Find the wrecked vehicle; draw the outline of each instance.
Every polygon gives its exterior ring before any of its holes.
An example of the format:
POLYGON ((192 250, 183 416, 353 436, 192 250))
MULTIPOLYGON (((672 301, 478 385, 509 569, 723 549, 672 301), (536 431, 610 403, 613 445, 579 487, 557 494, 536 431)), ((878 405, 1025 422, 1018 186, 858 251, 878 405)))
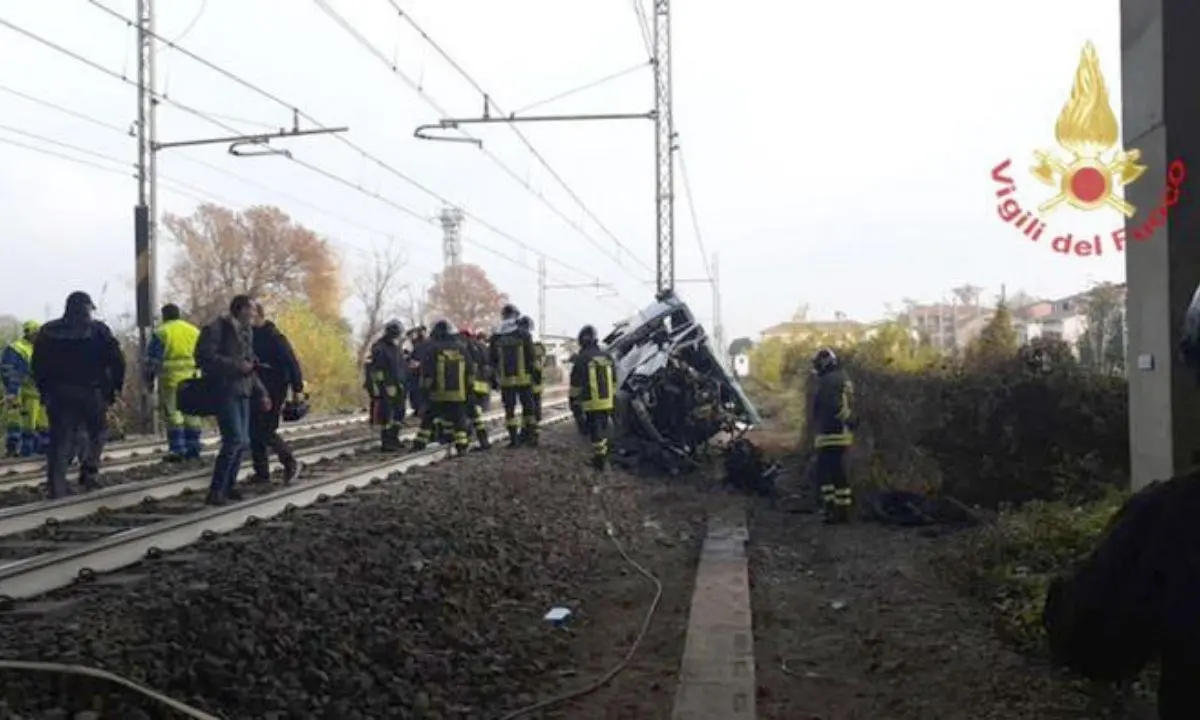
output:
POLYGON ((762 420, 736 378, 721 365, 704 329, 683 301, 668 290, 657 297, 657 301, 631 318, 615 325, 613 331, 601 341, 604 348, 615 360, 617 387, 615 402, 613 445, 618 462, 675 474, 697 468, 715 440, 719 437, 725 449, 737 450, 733 454, 743 458, 749 449, 743 434, 762 420))

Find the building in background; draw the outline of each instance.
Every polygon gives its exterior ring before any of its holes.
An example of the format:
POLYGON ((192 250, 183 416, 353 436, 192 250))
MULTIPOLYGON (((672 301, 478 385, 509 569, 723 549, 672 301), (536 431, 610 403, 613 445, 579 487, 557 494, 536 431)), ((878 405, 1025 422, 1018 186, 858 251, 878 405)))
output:
POLYGON ((944 353, 955 353, 963 348, 983 329, 993 312, 974 305, 965 305, 958 302, 943 302, 933 304, 910 304, 900 316, 901 321, 905 321, 924 339, 933 347, 944 353))
MULTIPOLYGON (((1014 324, 1020 344, 1026 344, 1036 338, 1042 338, 1060 340, 1070 345, 1074 353, 1079 357, 1079 343, 1089 328, 1089 291, 1054 300, 1041 300, 1013 310, 1014 324)), ((1125 312, 1126 284, 1114 286, 1119 293, 1117 327, 1123 342, 1127 335, 1127 322, 1125 312)))
POLYGON ((761 331, 761 341, 778 340, 789 343, 800 343, 817 336, 838 340, 852 341, 861 337, 869 328, 867 324, 855 321, 842 319, 830 321, 791 321, 777 324, 761 331))

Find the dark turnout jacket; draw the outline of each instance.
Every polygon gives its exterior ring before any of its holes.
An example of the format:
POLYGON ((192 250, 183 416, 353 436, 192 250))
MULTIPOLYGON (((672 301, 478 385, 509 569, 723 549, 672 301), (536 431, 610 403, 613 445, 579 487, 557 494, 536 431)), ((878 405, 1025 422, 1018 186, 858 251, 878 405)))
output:
POLYGON ((400 338, 390 339, 382 336, 371 346, 366 367, 365 389, 373 396, 379 396, 385 387, 404 388, 409 375, 407 364, 409 360, 402 347, 400 338))
POLYGON ((255 372, 244 374, 241 367, 243 362, 257 363, 253 347, 253 333, 250 327, 241 327, 229 316, 223 316, 203 327, 197 342, 194 358, 205 379, 208 390, 220 398, 252 397, 266 394, 266 389, 255 372))
POLYGON ((300 366, 290 342, 274 323, 267 321, 262 325, 254 328, 252 345, 254 354, 262 365, 257 373, 275 405, 281 402, 289 387, 298 394, 303 388, 303 380, 300 366))
POLYGON ((852 408, 854 390, 852 382, 840 367, 819 375, 817 379, 811 414, 812 425, 814 429, 814 444, 815 448, 830 447, 844 447, 853 444, 853 428, 855 424, 852 408))
POLYGON ((37 388, 42 397, 90 395, 98 391, 106 402, 111 402, 122 390, 125 382, 126 364, 119 344, 106 323, 85 317, 64 316, 43 325, 34 342, 32 358, 32 371, 37 388))

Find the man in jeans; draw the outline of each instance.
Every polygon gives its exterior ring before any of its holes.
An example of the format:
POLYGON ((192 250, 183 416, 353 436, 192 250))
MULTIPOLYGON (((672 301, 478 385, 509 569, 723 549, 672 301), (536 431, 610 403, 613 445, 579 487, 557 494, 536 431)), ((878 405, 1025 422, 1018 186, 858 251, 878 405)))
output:
POLYGON ((207 503, 217 505, 242 497, 235 487, 243 457, 249 445, 250 403, 258 403, 265 411, 271 408, 271 400, 257 374, 258 362, 254 354, 252 321, 254 309, 253 301, 245 294, 232 298, 228 316, 221 316, 203 329, 197 343, 195 355, 196 363, 205 380, 206 391, 212 394, 221 436, 221 445, 214 466, 207 503))
POLYGON ((283 482, 290 485, 301 469, 289 445, 278 433, 282 410, 289 388, 296 398, 300 398, 304 391, 301 369, 290 342, 274 323, 267 319, 262 303, 256 303, 253 321, 253 351, 260 364, 257 375, 267 390, 271 405, 265 410, 256 405, 250 408, 250 446, 255 482, 270 483, 270 468, 268 451, 274 451, 284 468, 283 482))

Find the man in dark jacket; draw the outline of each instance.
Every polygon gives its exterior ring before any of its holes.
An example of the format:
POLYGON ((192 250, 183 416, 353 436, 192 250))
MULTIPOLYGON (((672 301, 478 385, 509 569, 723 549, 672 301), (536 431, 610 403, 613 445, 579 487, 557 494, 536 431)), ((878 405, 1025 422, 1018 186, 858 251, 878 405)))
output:
POLYGON ((258 374, 270 400, 270 406, 267 410, 260 404, 251 404, 250 427, 250 447, 256 482, 270 481, 268 450, 274 451, 284 468, 283 483, 288 484, 297 477, 300 467, 290 447, 278 432, 281 413, 289 388, 298 399, 304 393, 304 387, 301 368, 288 339, 275 324, 266 318, 261 303, 255 303, 253 338, 253 351, 260 364, 258 374))
POLYGON ((80 483, 86 489, 95 489, 103 447, 107 409, 124 387, 126 365, 120 346, 107 325, 91 318, 95 307, 89 295, 76 291, 67 296, 64 316, 43 325, 34 342, 32 361, 34 379, 50 420, 50 444, 47 466, 48 495, 53 499, 69 494, 65 478, 68 464, 78 448, 81 468, 80 483))
POLYGON ((221 436, 221 446, 215 462, 207 502, 216 505, 224 504, 228 499, 237 500, 241 497, 235 486, 243 457, 249 443, 250 404, 254 402, 264 409, 270 408, 270 398, 257 373, 259 365, 253 350, 252 318, 254 310, 251 297, 239 294, 231 301, 229 315, 220 317, 203 328, 196 347, 196 363, 205 380, 205 390, 211 394, 216 410, 216 417, 221 436))
POLYGON ((391 320, 385 326, 383 335, 371 345, 365 371, 364 388, 372 400, 372 422, 380 425, 381 451, 394 452, 403 449, 399 437, 401 427, 405 417, 405 407, 409 378, 407 364, 408 360, 402 348, 403 326, 398 320, 391 320))

